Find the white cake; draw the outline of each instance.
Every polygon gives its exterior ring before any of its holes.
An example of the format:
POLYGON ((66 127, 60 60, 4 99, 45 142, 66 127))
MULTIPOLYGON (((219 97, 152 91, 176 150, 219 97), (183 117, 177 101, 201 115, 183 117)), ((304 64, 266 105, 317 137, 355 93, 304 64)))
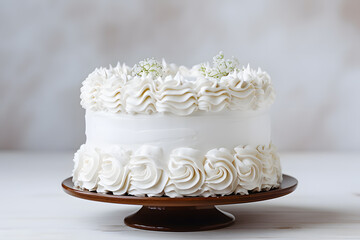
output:
POLYGON ((81 104, 86 110, 86 143, 82 145, 74 157, 73 181, 75 186, 87 190, 118 195, 185 197, 186 196, 209 196, 237 194, 246 194, 257 191, 265 191, 279 187, 282 177, 279 158, 275 146, 271 143, 269 107, 273 103, 275 96, 269 75, 260 69, 256 71, 248 67, 240 67, 236 59, 226 59, 221 52, 214 59, 212 64, 207 63, 194 66, 190 69, 185 67, 149 59, 142 61, 131 68, 125 65, 97 69, 86 78, 81 89, 81 104))

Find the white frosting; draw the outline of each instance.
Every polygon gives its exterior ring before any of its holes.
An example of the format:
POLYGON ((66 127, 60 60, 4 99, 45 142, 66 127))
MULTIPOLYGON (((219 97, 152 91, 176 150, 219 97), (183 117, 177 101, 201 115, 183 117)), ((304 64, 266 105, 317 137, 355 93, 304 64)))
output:
POLYGON ((81 100, 81 104, 83 108, 88 109, 94 111, 98 111, 105 110, 100 97, 101 95, 101 89, 105 82, 107 78, 107 73, 106 69, 102 68, 98 69, 97 69, 89 75, 85 81, 83 81, 83 85, 81 88, 81 94, 80 96, 81 100))
POLYGON ((121 90, 122 92, 123 83, 119 81, 117 81, 117 79, 114 75, 113 77, 106 81, 100 90, 99 102, 101 100, 103 109, 109 112, 116 113, 123 111, 123 105, 121 97, 122 95, 121 90))
POLYGON ((158 146, 162 148, 166 157, 174 148, 187 147, 191 147, 200 150, 203 154, 210 149, 220 147, 225 147, 231 149, 240 144, 246 145, 247 144, 255 146, 260 145, 268 145, 270 142, 270 117, 267 111, 229 111, 218 113, 202 113, 200 112, 184 117, 166 114, 139 115, 117 114, 87 111, 86 114, 86 145, 105 147, 113 144, 125 147, 134 150, 143 145, 151 145, 158 146))
POLYGON ((216 78, 200 74, 198 66, 191 69, 182 66, 178 67, 173 64, 166 64, 164 60, 162 65, 154 60, 148 60, 148 62, 144 61, 139 65, 134 66, 133 71, 127 65, 97 69, 84 80, 81 90, 81 104, 86 110, 111 112, 115 113, 148 114, 160 112, 183 116, 192 114, 194 111, 217 112, 227 109, 234 110, 254 110, 267 108, 274 102, 275 94, 269 75, 260 69, 256 71, 247 66, 246 68, 232 70, 232 72, 226 73, 222 73, 216 78))
POLYGON ((197 97, 194 88, 193 84, 190 82, 184 82, 182 77, 178 73, 175 77, 169 76, 164 79, 166 80, 159 80, 157 89, 156 102, 156 108, 158 112, 163 113, 171 113, 175 115, 181 115, 179 116, 189 115, 194 112, 198 108, 197 103, 197 97))
POLYGON ((203 191, 203 186, 205 179, 205 175, 204 171, 203 162, 204 158, 200 151, 190 148, 178 148, 173 151, 170 157, 168 165, 169 179, 169 183, 165 189, 165 195, 172 197, 193 196, 199 196, 203 191))
POLYGON ((87 189, 91 191, 96 190, 98 186, 99 176, 99 172, 101 168, 102 157, 99 149, 95 148, 89 148, 85 145, 82 146, 77 153, 76 152, 74 158, 75 166, 73 172, 73 180, 75 185, 83 189, 87 189))
POLYGON ((222 83, 228 88, 231 98, 231 100, 228 107, 230 110, 245 110, 249 108, 249 106, 254 106, 256 101, 255 94, 255 89, 254 85, 246 81, 240 77, 238 75, 235 71, 234 73, 222 78, 222 83))
POLYGON ((229 104, 230 99, 230 95, 229 91, 226 86, 225 86, 221 84, 216 81, 208 81, 210 80, 204 78, 200 78, 196 83, 196 87, 198 95, 198 101, 199 109, 202 110, 209 112, 218 112, 225 109, 229 104))
POLYGON ((155 104, 156 103, 154 95, 155 90, 155 86, 154 82, 149 79, 144 77, 140 78, 136 77, 125 87, 124 96, 125 100, 124 100, 126 112, 131 113, 143 113, 148 114, 152 113, 156 111, 155 104))
POLYGON ((102 154, 102 162, 101 169, 99 172, 99 180, 98 187, 97 191, 105 193, 107 192, 111 192, 115 195, 121 195, 125 194, 128 190, 129 186, 129 176, 128 178, 129 172, 128 163, 130 159, 130 152, 122 148, 117 146, 113 146, 109 151, 104 151, 102 154))
POLYGON ((133 154, 129 163, 130 175, 130 187, 128 193, 137 196, 159 196, 163 195, 164 188, 167 183, 168 179, 166 172, 163 165, 163 156, 162 149, 158 147, 146 145, 143 145, 133 154))
POLYGON ((193 148, 177 148, 172 150, 168 158, 164 156, 162 148, 150 145, 144 145, 134 151, 114 145, 110 145, 106 147, 92 147, 84 144, 74 156, 75 165, 73 173, 73 181, 75 186, 84 189, 101 192, 111 192, 118 195, 129 194, 137 196, 159 196, 166 195, 170 197, 227 195, 232 194, 248 194, 248 191, 260 191, 278 187, 282 180, 280 164, 276 149, 273 144, 254 146, 238 146, 232 149, 222 148, 211 149, 204 154, 193 148))
POLYGON ((206 177, 206 186, 203 196, 213 196, 217 194, 222 195, 228 195, 234 192, 237 182, 237 174, 236 169, 233 164, 234 158, 230 150, 223 148, 218 149, 212 149, 206 154, 206 158, 204 166, 206 177))
POLYGON ((274 187, 278 187, 280 184, 282 180, 282 174, 281 170, 280 159, 275 146, 271 144, 269 147, 263 146, 258 146, 257 149, 257 153, 258 151, 257 158, 262 159, 263 173, 262 185, 261 188, 264 189, 270 189, 274 187))
MULTIPOLYGON (((246 145, 244 146, 239 146, 234 149, 235 153, 234 157, 235 163, 234 163, 237 171, 238 179, 238 184, 236 188, 235 193, 242 194, 248 194, 248 191, 260 191, 262 187, 261 186, 263 177, 263 173, 262 158, 258 158, 257 150, 254 146, 246 145)), ((272 159, 273 161, 276 159, 272 159)))

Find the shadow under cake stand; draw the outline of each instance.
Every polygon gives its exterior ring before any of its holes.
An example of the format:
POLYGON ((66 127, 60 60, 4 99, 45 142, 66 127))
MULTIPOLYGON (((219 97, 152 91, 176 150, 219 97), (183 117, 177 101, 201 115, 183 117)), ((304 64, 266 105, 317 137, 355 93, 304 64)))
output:
POLYGON ((296 178, 283 174, 283 181, 279 188, 261 192, 251 193, 248 195, 234 195, 210 197, 184 197, 180 198, 160 197, 148 197, 122 196, 92 192, 74 187, 71 177, 66 179, 62 182, 62 186, 65 192, 76 197, 94 201, 123 204, 142 205, 141 209, 135 213, 126 217, 124 221, 126 225, 135 228, 158 231, 196 231, 216 229, 225 227, 231 225, 235 220, 234 216, 226 212, 219 210, 214 206, 218 205, 233 204, 254 202, 277 198, 288 194, 292 192, 296 189, 298 182, 296 178))

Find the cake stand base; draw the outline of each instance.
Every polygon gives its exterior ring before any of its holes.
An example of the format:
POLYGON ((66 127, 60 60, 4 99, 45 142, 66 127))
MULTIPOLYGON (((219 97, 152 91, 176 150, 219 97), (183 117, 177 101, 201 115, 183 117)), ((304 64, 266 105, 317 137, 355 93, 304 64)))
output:
POLYGON ((193 231, 199 231, 223 228, 232 224, 235 220, 234 216, 218 209, 214 206, 197 206, 175 207, 165 207, 147 206, 143 206, 139 211, 125 218, 124 222, 127 225, 134 228, 157 231, 170 231, 174 232, 193 231))
POLYGON ((105 194, 84 190, 77 188, 73 185, 72 178, 67 178, 62 182, 62 186, 65 192, 73 196, 84 199, 95 201, 122 204, 142 205, 143 207, 137 212, 125 218, 125 222, 128 226, 141 229, 159 231, 196 231, 216 229, 226 227, 233 223, 235 218, 232 215, 219 210, 214 206, 218 205, 246 203, 261 201, 277 198, 288 194, 292 192, 296 189, 298 182, 295 178, 288 175, 283 174, 283 180, 279 188, 273 189, 269 191, 256 192, 245 195, 236 195, 205 197, 184 197, 180 198, 160 197, 139 197, 126 195, 121 196, 110 194, 105 194))

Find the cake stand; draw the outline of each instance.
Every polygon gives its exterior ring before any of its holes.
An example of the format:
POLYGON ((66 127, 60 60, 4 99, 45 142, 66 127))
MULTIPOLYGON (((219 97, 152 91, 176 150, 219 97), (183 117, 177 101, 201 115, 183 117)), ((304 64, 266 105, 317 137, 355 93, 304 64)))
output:
POLYGON ((81 190, 74 187, 71 177, 66 179, 62 182, 62 186, 65 192, 76 197, 94 201, 123 204, 142 205, 142 208, 137 212, 129 216, 124 219, 125 224, 134 228, 157 231, 196 231, 216 229, 225 227, 231 225, 235 220, 234 216, 218 209, 214 206, 219 205, 245 203, 260 201, 276 198, 286 195, 292 192, 296 189, 298 181, 293 177, 284 174, 282 183, 279 188, 268 191, 253 193, 246 195, 234 195, 210 197, 185 197, 181 198, 159 197, 149 197, 121 196, 92 192, 85 190, 81 190))

